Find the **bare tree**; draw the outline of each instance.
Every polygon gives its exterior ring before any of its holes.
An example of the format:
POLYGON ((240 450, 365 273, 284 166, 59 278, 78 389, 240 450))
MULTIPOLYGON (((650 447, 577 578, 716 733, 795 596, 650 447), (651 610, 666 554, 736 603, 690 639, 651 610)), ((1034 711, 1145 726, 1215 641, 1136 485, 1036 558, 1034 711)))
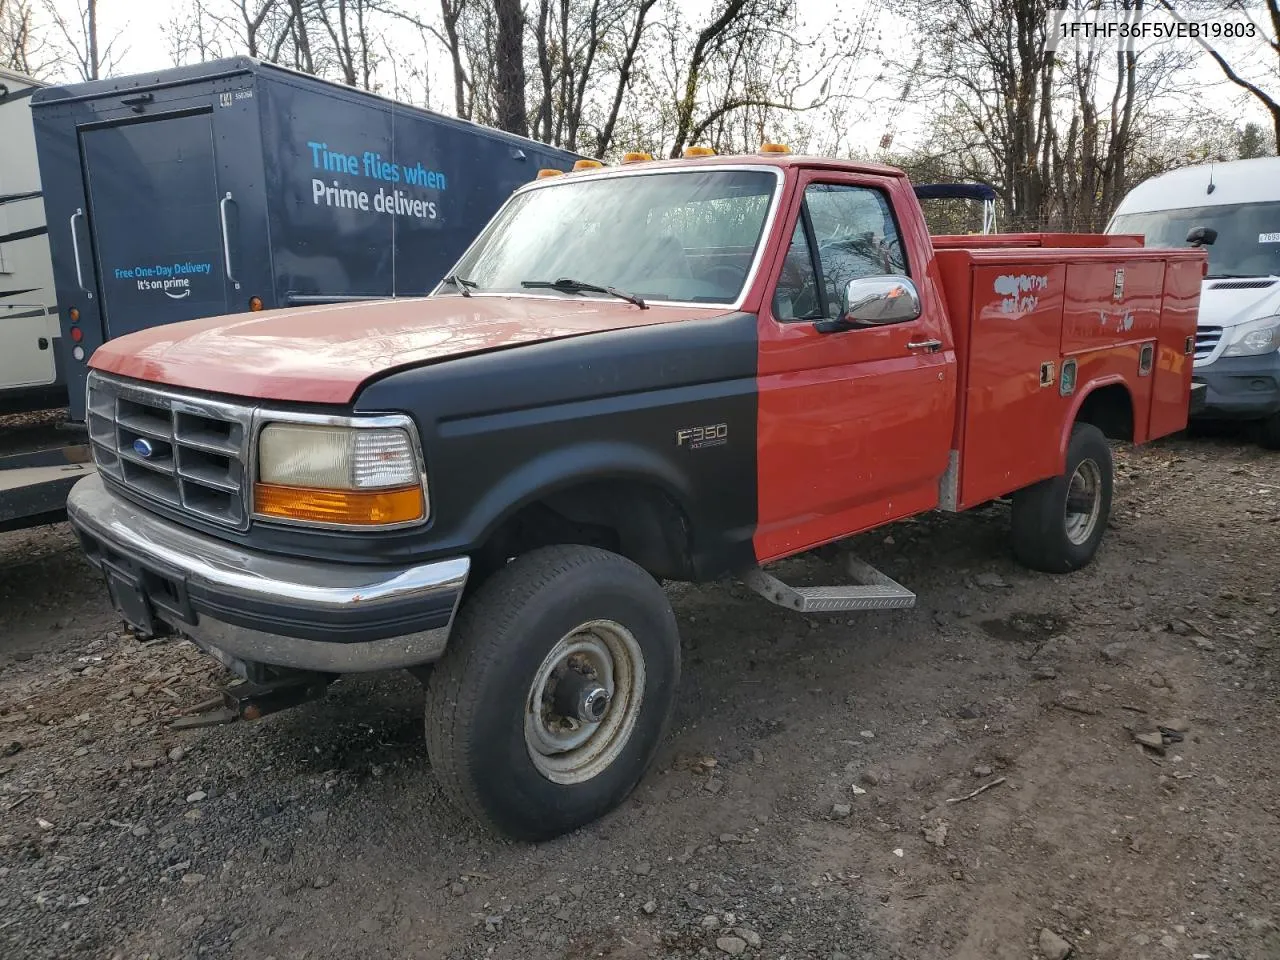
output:
MULTIPOLYGON (((1139 52, 1121 45, 1081 44, 1053 49, 1047 43, 1048 23, 1041 0, 907 0, 928 54, 920 67, 923 93, 941 106, 934 124, 931 151, 951 156, 955 175, 988 181, 1002 198, 1006 224, 1099 230, 1134 181, 1130 166, 1142 123, 1190 60, 1187 49, 1167 44, 1139 52), (943 32, 954 21, 961 29, 943 32)), ((1141 14, 1144 0, 1129 0, 1133 12, 1141 14)))
POLYGON ((241 51, 251 57, 275 63, 287 63, 296 61, 294 48, 295 6, 288 0, 195 0, 198 7, 215 25, 215 34, 224 41, 229 49, 241 51))
POLYGON ((804 139, 821 132, 818 125, 805 123, 838 103, 851 110, 860 71, 855 68, 864 51, 865 19, 846 22, 828 13, 822 25, 812 28, 801 19, 797 0, 718 0, 700 27, 687 23, 678 4, 667 0, 655 22, 650 40, 641 50, 639 92, 625 106, 650 118, 647 140, 676 157, 690 144, 706 141, 718 150, 755 149, 763 138, 799 135, 804 139))
POLYGON ((463 64, 463 50, 459 33, 459 22, 467 6, 467 0, 440 0, 445 44, 451 59, 455 96, 455 110, 458 117, 470 119, 472 113, 471 80, 463 64))
POLYGON ((287 44, 293 52, 292 65, 298 69, 311 74, 317 74, 317 65, 312 50, 310 31, 312 20, 307 0, 286 0, 289 12, 286 33, 288 39, 287 44))
MULTIPOLYGON (((427 50, 427 38, 434 38, 447 52, 451 61, 455 115, 463 119, 473 119, 474 83, 468 64, 471 46, 465 38, 467 21, 463 19, 478 9, 487 10, 484 4, 466 0, 440 0, 441 19, 439 25, 387 2, 379 10, 395 19, 413 26, 422 40, 422 49, 427 50)), ((425 68, 417 66, 416 70, 426 76, 425 68)))
POLYGON ((458 22, 458 39, 461 49, 461 58, 467 64, 468 80, 468 119, 491 125, 498 125, 498 66, 497 43, 498 27, 495 8, 496 0, 468 0, 458 22))
MULTIPOLYGON (((239 33, 247 47, 246 52, 250 57, 257 58, 262 57, 261 36, 271 16, 279 12, 279 0, 231 0, 231 5, 235 7, 238 18, 239 33)), ((280 31, 281 35, 287 31, 280 31)))
MULTIPOLYGON (((1220 48, 1202 37, 1197 37, 1197 43, 1214 61, 1232 84, 1248 92, 1268 113, 1271 119, 1275 138, 1280 144, 1280 0, 1216 0, 1214 9, 1220 16, 1222 10, 1234 11, 1251 25, 1259 42, 1256 48, 1261 61, 1258 72, 1269 78, 1268 90, 1260 78, 1250 79, 1242 63, 1232 63, 1220 48)), ((1185 11, 1180 11, 1167 0, 1156 0, 1159 6, 1175 20, 1186 22, 1185 11)))
POLYGON ((377 8, 368 0, 314 0, 314 15, 328 36, 343 81, 348 85, 373 90, 373 72, 378 60, 374 49, 378 39, 372 30, 371 19, 377 8))
POLYGON ((191 0, 183 7, 175 7, 165 25, 165 33, 169 56, 175 66, 196 62, 204 62, 221 56, 221 40, 217 23, 206 11, 203 0, 191 0))
POLYGON ((0 0, 0 66, 36 78, 41 77, 53 64, 48 43, 38 30, 31 0, 0 0))
POLYGON ((605 119, 597 137, 595 155, 602 159, 612 147, 614 132, 623 100, 631 86, 638 51, 646 29, 648 16, 658 0, 641 0, 626 30, 625 41, 615 67, 616 77, 612 99, 605 119))
POLYGON ((929 54, 921 74, 925 92, 947 104, 952 132, 964 131, 974 142, 1010 217, 1035 219, 1047 215, 1052 190, 1051 173, 1045 160, 1051 153, 1056 57, 1046 46, 1044 6, 1037 0, 948 0, 938 3, 922 0, 909 5, 929 54))
POLYGON ((70 18, 64 15, 60 6, 55 0, 44 0, 45 11, 64 41, 82 79, 87 80, 96 80, 114 71, 126 51, 118 46, 123 34, 117 33, 103 44, 100 39, 98 16, 99 0, 75 0, 76 17, 70 18))
POLYGON ((533 137, 577 151, 585 126, 590 128, 591 149, 600 156, 608 149, 622 100, 630 84, 634 62, 651 12, 658 0, 539 0, 533 43, 538 66, 537 85, 532 91, 533 137), (615 88, 609 101, 603 99, 611 80, 615 88))
POLYGON ((526 22, 521 0, 492 0, 497 27, 495 50, 495 93, 496 123, 499 128, 518 135, 528 136, 528 127, 525 82, 526 76, 524 61, 524 34, 526 22))

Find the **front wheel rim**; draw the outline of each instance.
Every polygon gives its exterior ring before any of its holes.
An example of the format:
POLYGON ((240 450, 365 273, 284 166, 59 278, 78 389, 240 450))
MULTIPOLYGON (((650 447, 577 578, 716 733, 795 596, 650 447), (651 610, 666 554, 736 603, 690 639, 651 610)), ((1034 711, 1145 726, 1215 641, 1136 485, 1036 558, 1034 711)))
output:
POLYGON ((580 625, 561 638, 547 654, 535 674, 526 699, 524 733, 529 756, 538 772, 552 782, 563 784, 582 783, 598 775, 615 761, 633 733, 641 707, 645 682, 645 668, 642 650, 632 633, 614 620, 595 620, 580 625), (569 669, 590 677, 606 690, 610 699, 599 722, 583 722, 557 712, 555 691, 569 669))
POLYGON ((1097 528, 1102 513, 1102 470, 1093 459, 1084 459, 1077 467, 1069 481, 1064 512, 1065 532, 1069 541, 1077 546, 1088 542, 1097 528))

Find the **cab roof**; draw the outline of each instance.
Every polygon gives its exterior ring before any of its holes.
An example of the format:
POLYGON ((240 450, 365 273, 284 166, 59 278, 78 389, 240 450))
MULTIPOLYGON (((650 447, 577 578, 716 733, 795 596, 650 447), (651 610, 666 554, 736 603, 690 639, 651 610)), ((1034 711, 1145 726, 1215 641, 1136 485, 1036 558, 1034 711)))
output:
POLYGON ((905 172, 895 167, 863 161, 804 155, 767 153, 745 153, 720 155, 647 160, 631 163, 613 164, 570 172, 565 175, 574 179, 583 179, 623 172, 639 172, 647 170, 682 170, 698 167, 740 166, 744 165, 774 167, 782 169, 822 169, 846 172, 856 172, 889 177, 906 178, 905 172))

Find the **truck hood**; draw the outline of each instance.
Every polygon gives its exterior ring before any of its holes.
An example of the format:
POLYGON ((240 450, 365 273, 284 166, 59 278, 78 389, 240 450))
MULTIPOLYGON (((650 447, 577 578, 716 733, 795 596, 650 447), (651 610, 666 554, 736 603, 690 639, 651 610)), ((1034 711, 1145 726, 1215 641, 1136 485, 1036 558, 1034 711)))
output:
POLYGON ((724 308, 651 305, 648 310, 620 301, 558 297, 472 295, 388 300, 291 308, 201 319, 150 328, 109 341, 94 351, 89 366, 102 371, 157 383, 257 399, 348 404, 367 380, 398 369, 530 343, 724 314, 724 308))
POLYGON ((1207 279, 1202 284, 1198 321, 1199 326, 1232 327, 1246 322, 1280 313, 1280 277, 1259 277, 1250 279, 1207 279))

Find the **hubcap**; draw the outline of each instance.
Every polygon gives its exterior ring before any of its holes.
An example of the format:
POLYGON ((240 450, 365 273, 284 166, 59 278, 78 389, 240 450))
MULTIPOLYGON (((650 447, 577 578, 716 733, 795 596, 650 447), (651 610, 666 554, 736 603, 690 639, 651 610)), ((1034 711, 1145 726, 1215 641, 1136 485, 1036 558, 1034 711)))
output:
POLYGON ((534 767, 548 780, 565 785, 584 782, 599 774, 615 760, 630 737, 640 710, 645 680, 644 658, 635 637, 623 625, 606 619, 584 623, 560 639, 543 660, 531 684, 525 710, 525 740, 534 767))
POLYGON ((1099 522, 1102 505, 1102 479, 1101 470, 1095 461, 1087 459, 1081 462, 1070 479, 1065 506, 1065 528, 1067 537, 1073 544, 1082 545, 1091 538, 1099 522))

